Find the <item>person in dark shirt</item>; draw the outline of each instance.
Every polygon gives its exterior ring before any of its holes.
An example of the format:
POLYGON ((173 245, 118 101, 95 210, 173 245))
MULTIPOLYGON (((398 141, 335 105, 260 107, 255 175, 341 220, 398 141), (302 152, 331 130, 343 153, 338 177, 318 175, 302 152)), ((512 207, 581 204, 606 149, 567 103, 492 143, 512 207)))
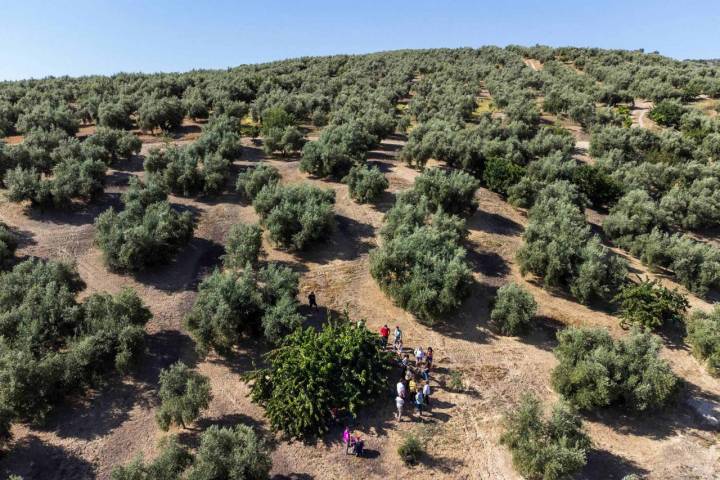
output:
POLYGON ((316 300, 316 296, 314 292, 315 291, 311 291, 308 297, 309 306, 312 308, 316 308, 317 310, 318 306, 316 300))

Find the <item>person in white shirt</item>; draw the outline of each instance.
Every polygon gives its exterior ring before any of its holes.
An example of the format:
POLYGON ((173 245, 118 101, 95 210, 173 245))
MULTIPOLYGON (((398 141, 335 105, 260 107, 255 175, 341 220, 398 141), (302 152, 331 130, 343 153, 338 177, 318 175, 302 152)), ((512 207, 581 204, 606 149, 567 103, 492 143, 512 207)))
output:
POLYGON ((425 405, 429 408, 430 404, 430 400, 431 390, 430 386, 429 381, 426 381, 423 386, 422 391, 425 405))
POLYGON ((423 347, 418 347, 415 351, 415 353, 416 363, 419 364, 423 363, 425 360, 425 353, 422 348, 423 347))
POLYGON ((397 383, 396 389, 397 387, 397 395, 402 398, 406 398, 406 388, 404 383, 401 378, 401 380, 397 383))
POLYGON ((405 401, 404 400, 401 396, 397 396, 395 400, 396 402, 396 407, 397 411, 396 413, 396 417, 398 421, 401 421, 402 414, 404 406, 405 401))

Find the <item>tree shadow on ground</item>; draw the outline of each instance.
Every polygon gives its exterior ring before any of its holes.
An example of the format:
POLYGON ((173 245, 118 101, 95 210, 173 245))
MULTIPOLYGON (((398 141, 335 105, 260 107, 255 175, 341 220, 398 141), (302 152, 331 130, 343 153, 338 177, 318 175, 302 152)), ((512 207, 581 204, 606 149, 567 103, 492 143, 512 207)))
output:
POLYGON ((354 260, 367 253, 374 247, 375 228, 367 223, 362 223, 342 215, 336 214, 336 229, 325 242, 312 245, 308 250, 296 252, 296 256, 304 262, 312 262, 320 264, 326 264, 333 260, 354 260))
POLYGON ((382 213, 386 213, 395 205, 397 198, 397 194, 386 189, 381 195, 374 203, 370 204, 371 208, 377 211, 382 213))
POLYGON ((111 168, 112 171, 126 172, 133 173, 137 173, 144 172, 144 165, 145 155, 133 155, 127 159, 119 159, 112 163, 111 168))
POLYGON ((586 466, 575 476, 579 480, 619 480, 628 475, 634 474, 638 475, 642 478, 651 472, 639 466, 631 460, 612 453, 605 450, 593 449, 588 453, 586 466))
POLYGON ((437 332, 450 337, 478 343, 486 343, 496 336, 489 327, 489 306, 490 300, 494 295, 495 287, 473 282, 468 296, 459 309, 447 319, 435 323, 432 327, 437 332))
POLYGON ((471 231, 478 231, 507 236, 517 236, 524 231, 524 227, 520 224, 504 216, 494 213, 484 211, 478 208, 473 215, 467 219, 467 228, 471 231))
POLYGON ((206 358, 211 363, 221 365, 227 368, 233 373, 240 375, 244 375, 258 368, 262 368, 265 364, 264 357, 271 347, 259 337, 244 338, 234 350, 226 355, 212 354, 206 358))
POLYGON ((567 326, 554 318, 542 315, 537 315, 531 321, 531 328, 528 332, 518 337, 521 342, 534 346, 542 350, 551 351, 558 345, 557 337, 557 333, 567 326))
POLYGON ((122 210, 121 194, 117 192, 104 192, 102 195, 90 202, 83 202, 75 201, 66 207, 42 209, 28 206, 26 210, 28 218, 40 222, 51 224, 79 226, 89 225, 93 224, 97 217, 109 208, 113 208, 117 211, 122 210))
POLYGON ((75 455, 64 448, 42 442, 39 438, 33 435, 29 435, 15 443, 6 456, 0 458, 0 471, 4 476, 17 475, 25 479, 60 480, 72 479, 77 480, 88 480, 97 478, 94 467, 91 463, 75 455))
POLYGON ((472 246, 467 249, 467 258, 472 268, 473 272, 482 274, 484 277, 493 278, 503 278, 510 273, 510 269, 506 260, 501 256, 495 252, 483 251, 479 251, 472 246))
POLYGON ((429 469, 438 471, 444 474, 450 474, 457 473, 459 469, 463 467, 464 463, 460 460, 456 459, 432 455, 424 451, 418 460, 419 464, 429 469))
POLYGON ((712 416, 716 419, 720 418, 720 396, 706 391, 684 380, 676 400, 665 408, 658 411, 644 412, 634 412, 616 408, 608 408, 586 413, 588 419, 602 424, 621 434, 628 434, 647 437, 654 439, 663 439, 690 431, 703 432, 715 436, 718 431, 718 424, 701 416, 701 412, 712 416))
POLYGON ((196 290, 203 278, 221 263, 220 259, 225 252, 223 245, 208 239, 197 237, 193 237, 187 245, 177 252, 169 263, 150 267, 133 275, 138 282, 166 292, 176 292, 186 290, 196 290))
POLYGON ((289 474, 276 474, 271 477, 270 476, 270 480, 312 480, 316 478, 309 474, 301 473, 291 473, 289 474))

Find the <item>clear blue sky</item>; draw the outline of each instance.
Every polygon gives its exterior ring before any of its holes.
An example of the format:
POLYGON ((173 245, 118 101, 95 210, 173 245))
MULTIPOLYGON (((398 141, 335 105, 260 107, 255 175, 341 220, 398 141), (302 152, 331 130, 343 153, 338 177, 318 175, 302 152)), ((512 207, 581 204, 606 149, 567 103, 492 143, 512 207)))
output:
POLYGON ((654 50, 675 58, 720 58, 720 2, 716 0, 655 1, 639 0, 502 0, 498 1, 446 0, 381 1, 371 0, 295 0, 291 1, 149 0, 43 0, 0 0, 0 79, 14 79, 52 75, 110 74, 121 71, 183 71, 195 68, 218 68, 299 56, 341 53, 362 53, 389 49, 520 44, 525 45, 544 44, 654 50))

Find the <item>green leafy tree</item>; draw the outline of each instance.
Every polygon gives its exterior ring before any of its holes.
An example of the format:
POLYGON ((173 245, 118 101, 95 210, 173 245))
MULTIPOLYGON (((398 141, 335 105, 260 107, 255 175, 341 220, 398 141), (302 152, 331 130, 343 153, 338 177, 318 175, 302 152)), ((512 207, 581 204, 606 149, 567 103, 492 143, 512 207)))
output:
POLYGON ((161 98, 150 98, 143 102, 138 111, 138 124, 141 129, 152 132, 157 128, 167 132, 178 128, 182 123, 185 111, 182 104, 179 99, 172 97, 163 97, 161 98))
POLYGON ((559 346, 554 350, 559 363, 552 373, 553 387, 571 403, 581 409, 587 410, 614 405, 620 405, 633 410, 642 411, 661 408, 671 400, 677 389, 678 380, 665 360, 659 359, 660 341, 651 334, 635 331, 630 335, 615 342, 604 329, 569 328, 558 333, 559 346))
POLYGON ((582 427, 581 419, 566 405, 562 403, 556 405, 550 417, 543 419, 540 401, 530 394, 526 394, 518 407, 507 414, 504 421, 505 430, 501 437, 501 442, 508 446, 512 454, 513 463, 517 471, 526 478, 550 480, 566 478, 583 468, 587 461, 587 454, 591 446, 590 439, 582 427))
POLYGON ((183 472, 193 463, 193 456, 179 442, 176 437, 172 436, 164 439, 160 444, 160 454, 155 460, 149 463, 144 463, 142 457, 137 457, 127 465, 114 467, 110 475, 111 480, 176 480, 182 477, 183 472))
POLYGON ((716 307, 708 313, 696 310, 692 314, 688 320, 687 325, 687 335, 686 340, 691 347, 694 355, 700 360, 706 363, 708 370, 714 375, 720 374, 720 307, 716 307))
POLYGON ((262 163, 253 168, 245 170, 238 175, 236 186, 236 190, 250 200, 254 200, 257 195, 264 186, 272 186, 278 183, 281 177, 278 169, 265 163, 262 163))
POLYGON ((630 324, 653 330, 661 328, 669 323, 681 324, 689 306, 687 298, 676 290, 671 290, 663 286, 656 280, 651 281, 646 280, 636 284, 629 284, 623 287, 614 300, 620 307, 620 314, 623 326, 630 324))
POLYGON ((227 480, 231 479, 254 480, 268 480, 272 462, 270 456, 270 450, 265 441, 257 435, 253 429, 244 425, 240 425, 230 428, 213 425, 203 432, 200 438, 200 444, 193 464, 186 473, 187 480, 227 480))
POLYGON ((500 288, 497 293, 497 297, 491 312, 491 319, 503 335, 515 335, 525 332, 530 325, 530 321, 537 311, 537 305, 531 293, 521 286, 514 283, 508 283, 500 288))
POLYGON ((227 238, 225 250, 227 251, 223 257, 223 264, 225 268, 234 269, 244 268, 248 264, 255 265, 262 253, 262 231, 259 225, 255 224, 236 224, 231 228, 227 238))
POLYGON ((328 237, 335 225, 334 212, 335 192, 331 190, 324 190, 307 184, 286 186, 275 185, 271 187, 261 189, 255 198, 253 204, 261 219, 261 224, 268 229, 270 240, 283 247, 302 250, 312 243, 328 237))
POLYGON ((353 166, 348 174, 342 181, 348 185, 349 192, 352 199, 359 203, 369 203, 378 199, 389 186, 389 182, 377 167, 370 168, 366 166, 353 166))
POLYGON ((179 361, 160 372, 159 381, 159 395, 161 402, 156 417, 158 423, 163 430, 167 431, 172 424, 178 424, 185 428, 199 417, 201 410, 208 408, 212 396, 209 378, 191 370, 183 362, 179 361))
POLYGON ((326 432, 333 407, 356 415, 360 409, 386 394, 391 366, 390 354, 382 348, 379 337, 363 327, 347 320, 338 324, 326 324, 320 331, 310 328, 297 330, 286 338, 282 346, 267 354, 267 367, 257 370, 249 376, 252 381, 251 394, 253 401, 263 406, 273 429, 281 430, 291 437, 306 437, 326 432), (307 385, 299 390, 296 385, 307 385))
POLYGON ((5 223, 0 222, 0 270, 10 263, 18 246, 18 238, 5 223))

